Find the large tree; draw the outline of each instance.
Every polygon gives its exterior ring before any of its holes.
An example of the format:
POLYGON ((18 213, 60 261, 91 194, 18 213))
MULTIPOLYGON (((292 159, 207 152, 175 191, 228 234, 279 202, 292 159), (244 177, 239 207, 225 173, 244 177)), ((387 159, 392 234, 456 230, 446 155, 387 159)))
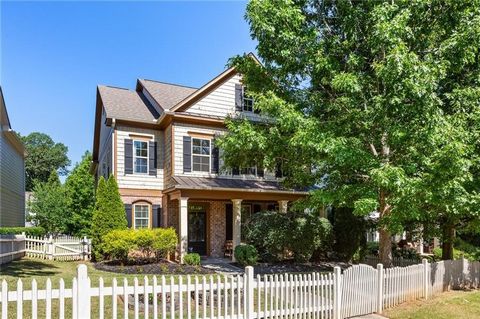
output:
POLYGON ((83 156, 81 162, 77 163, 66 179, 65 184, 65 190, 67 198, 67 211, 69 212, 68 229, 69 233, 80 236, 89 235, 91 231, 92 218, 92 214, 95 203, 95 191, 94 189, 95 183, 93 175, 89 171, 90 163, 92 159, 91 153, 87 152, 83 156))
POLYGON ((68 218, 66 209, 67 201, 64 188, 59 179, 57 172, 54 169, 46 182, 35 181, 35 184, 33 188, 34 193, 33 198, 28 204, 31 215, 31 219, 35 225, 43 227, 48 233, 55 235, 65 232, 68 218))
MULTIPOLYGON (((449 201, 440 196, 443 190, 428 183, 436 166, 460 163, 477 152, 479 148, 463 152, 453 152, 440 163, 437 155, 449 153, 446 144, 457 143, 464 145, 472 141, 478 126, 480 15, 479 1, 456 0, 382 1, 375 0, 351 1, 342 0, 296 1, 252 0, 247 7, 246 18, 250 25, 252 37, 258 41, 258 52, 265 65, 260 65, 246 56, 233 58, 232 62, 244 76, 249 92, 255 99, 255 107, 270 118, 265 125, 233 120, 228 123, 229 133, 220 142, 228 166, 257 164, 272 169, 281 169, 286 176, 286 185, 306 186, 315 184, 323 186, 311 194, 314 202, 354 208, 356 214, 363 215, 379 211, 380 257, 385 265, 391 264, 391 234, 400 230, 405 221, 423 221, 425 216, 454 215, 458 210, 448 211, 449 201), (426 198, 437 201, 431 205, 425 202, 426 198)), ((465 171, 450 169, 450 175, 442 175, 445 183, 457 183, 464 192, 457 192, 454 200, 462 215, 470 210, 459 205, 476 197, 476 181, 459 178, 465 171)), ((474 165, 463 162, 462 169, 475 170, 474 165)))
POLYGON ((41 182, 46 182, 53 170, 57 171, 59 175, 66 175, 68 172, 67 168, 70 163, 67 155, 68 147, 61 143, 56 143, 46 134, 37 132, 33 132, 26 136, 21 136, 21 139, 25 146, 26 152, 27 154, 25 160, 26 182, 25 189, 30 192, 33 188, 35 179, 41 182))

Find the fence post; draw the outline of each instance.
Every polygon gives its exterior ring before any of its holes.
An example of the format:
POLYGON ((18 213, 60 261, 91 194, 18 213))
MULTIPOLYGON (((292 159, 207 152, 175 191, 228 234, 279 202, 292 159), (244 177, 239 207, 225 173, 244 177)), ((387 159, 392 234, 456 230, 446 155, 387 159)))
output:
POLYGON ((381 314, 383 310, 383 297, 384 277, 384 273, 383 264, 379 263, 378 265, 377 263, 377 313, 381 314))
POLYGON ((85 235, 83 238, 82 245, 83 243, 82 255, 83 253, 83 258, 81 258, 85 261, 88 260, 88 243, 87 238, 85 235))
POLYGON ((248 265, 245 269, 246 283, 246 287, 244 287, 244 292, 246 295, 246 313, 244 314, 244 318, 253 318, 254 308, 254 271, 253 267, 249 266, 248 265))
POLYGON ((423 280, 424 278, 423 285, 423 294, 426 301, 428 298, 428 269, 429 265, 428 260, 424 258, 423 260, 422 258, 423 270, 423 280))
POLYGON ((90 288, 88 275, 87 271, 87 267, 84 263, 77 266, 77 308, 76 306, 77 314, 77 318, 82 318, 89 319, 91 311, 90 306, 90 288))
POLYGON ((52 235, 49 235, 48 242, 48 258, 49 260, 53 260, 54 254, 53 237, 52 235))
POLYGON ((336 319, 341 319, 341 300, 342 296, 341 289, 341 271, 340 267, 336 266, 335 268, 334 266, 333 297, 333 318, 336 319))

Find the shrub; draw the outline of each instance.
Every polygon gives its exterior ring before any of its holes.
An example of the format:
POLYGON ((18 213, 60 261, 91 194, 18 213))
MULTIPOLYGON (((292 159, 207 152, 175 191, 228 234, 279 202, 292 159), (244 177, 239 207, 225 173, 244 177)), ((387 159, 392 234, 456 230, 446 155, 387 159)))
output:
POLYGON ((21 233, 25 232, 26 235, 31 236, 43 236, 47 233, 43 227, 0 227, 0 235, 23 234, 21 233))
POLYGON ((362 217, 357 216, 353 214, 353 209, 344 207, 335 207, 332 214, 329 218, 333 226, 333 232, 335 239, 333 250, 341 260, 348 261, 352 260, 353 257, 357 251, 361 252, 366 244, 367 221, 362 217))
POLYGON ((178 237, 174 229, 170 227, 171 228, 158 228, 153 230, 154 236, 154 240, 153 244, 152 249, 155 253, 157 259, 163 258, 167 257, 169 253, 173 252, 176 248, 178 243, 178 237))
POLYGON ((197 253, 189 253, 184 256, 184 263, 188 265, 196 266, 200 265, 200 261, 201 259, 199 254, 197 253))
POLYGON ((93 257, 99 260, 102 256, 103 244, 102 240, 104 236, 112 230, 121 229, 126 229, 127 225, 125 209, 120 197, 117 184, 114 177, 111 176, 106 182, 102 175, 100 178, 96 192, 96 201, 92 219, 92 243, 93 257))
POLYGON ((127 261, 129 252, 134 251, 137 247, 135 243, 135 230, 127 229, 122 230, 115 230, 111 231, 102 237, 103 242, 102 247, 102 251, 105 258, 113 259, 116 260, 127 261))
POLYGON ((306 262, 310 260, 314 252, 317 250, 325 251, 329 249, 331 241, 332 228, 330 223, 327 219, 319 217, 317 213, 300 212, 302 213, 294 213, 292 217, 291 226, 289 234, 287 243, 289 248, 293 251, 295 260, 299 262, 306 262))
POLYGON ((236 260, 243 266, 252 266, 256 264, 258 259, 258 253, 255 247, 251 245, 246 244, 242 244, 237 246, 234 251, 234 255, 236 260))
POLYGON ((154 250, 155 234, 153 230, 151 229, 142 229, 138 230, 133 231, 133 238, 136 248, 141 251, 144 257, 149 258, 150 258, 154 250))
POLYGON ((254 214, 248 223, 245 228, 245 236, 247 243, 251 244, 256 247, 262 260, 269 261, 275 261, 282 260, 284 257, 285 248, 287 245, 287 235, 290 231, 288 218, 286 214, 280 214, 276 212, 265 211, 254 214))

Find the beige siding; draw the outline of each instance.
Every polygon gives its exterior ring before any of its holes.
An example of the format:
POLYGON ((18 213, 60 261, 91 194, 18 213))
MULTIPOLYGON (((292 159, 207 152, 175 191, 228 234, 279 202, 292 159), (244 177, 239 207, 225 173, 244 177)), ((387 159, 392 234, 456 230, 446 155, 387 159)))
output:
POLYGON ((170 125, 165 129, 164 134, 164 182, 165 188, 168 188, 172 186, 171 184, 172 168, 172 155, 171 157, 172 151, 171 143, 172 141, 172 135, 173 125, 170 125))
MULTIPOLYGON (((176 123, 174 127, 174 174, 179 175, 201 177, 213 177, 220 176, 224 178, 241 179, 258 179, 255 176, 241 175, 232 176, 224 167, 224 163, 220 154, 219 164, 220 170, 220 174, 213 174, 205 172, 183 172, 183 137, 189 135, 189 133, 193 133, 206 134, 218 136, 224 134, 226 130, 204 126, 176 123)), ((270 173, 265 173, 265 179, 274 180, 275 178, 274 174, 270 173)))
POLYGON ((163 142, 163 132, 155 130, 129 127, 123 126, 118 126, 115 131, 117 135, 117 160, 116 164, 117 168, 117 179, 119 188, 148 189, 152 189, 159 190, 163 189, 163 168, 164 164, 163 157, 164 153, 163 142), (142 174, 125 174, 124 163, 124 139, 136 139, 130 136, 130 134, 142 135, 152 141, 157 141, 157 157, 158 161, 157 168, 157 176, 153 176, 142 174))
POLYGON ((0 226, 25 226, 25 181, 24 160, 22 155, 17 152, 4 135, 3 133, 0 133, 0 216, 0 226))
POLYGON ((197 114, 215 116, 226 117, 228 116, 245 117, 252 120, 256 120, 260 119, 260 115, 249 112, 236 112, 235 107, 235 84, 241 83, 241 76, 237 74, 233 76, 222 84, 209 94, 188 108, 187 112, 197 114))
POLYGON ((98 177, 103 176, 107 179, 110 174, 113 174, 112 158, 113 154, 112 145, 113 132, 113 128, 105 124, 105 112, 102 112, 101 125, 100 131, 99 150, 99 159, 98 157, 99 162, 97 172, 98 177))

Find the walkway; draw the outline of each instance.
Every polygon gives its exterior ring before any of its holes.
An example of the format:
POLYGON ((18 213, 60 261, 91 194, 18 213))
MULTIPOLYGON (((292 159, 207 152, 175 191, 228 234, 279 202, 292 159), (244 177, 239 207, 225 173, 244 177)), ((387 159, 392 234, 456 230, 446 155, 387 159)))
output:
POLYGON ((226 258, 217 258, 209 257, 201 260, 201 263, 202 267, 215 271, 216 273, 223 274, 233 275, 242 274, 245 272, 242 268, 237 267, 233 265, 231 260, 226 258))

